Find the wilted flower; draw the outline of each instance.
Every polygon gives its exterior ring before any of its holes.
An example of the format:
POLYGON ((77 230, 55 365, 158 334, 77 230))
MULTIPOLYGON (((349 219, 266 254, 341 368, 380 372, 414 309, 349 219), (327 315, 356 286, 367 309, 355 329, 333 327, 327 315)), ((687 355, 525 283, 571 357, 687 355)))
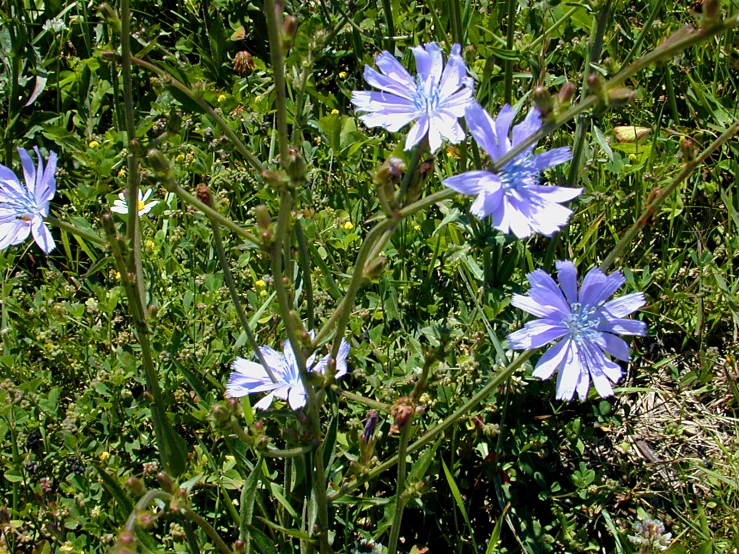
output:
POLYGON ((507 336, 511 347, 518 350, 538 348, 558 339, 562 339, 543 354, 536 366, 533 376, 546 380, 558 370, 556 398, 562 400, 571 400, 576 391, 580 400, 587 398, 590 377, 599 395, 605 397, 613 394, 611 384, 620 381, 622 371, 618 364, 606 357, 605 353, 619 360, 630 361, 629 346, 618 335, 646 335, 646 323, 624 318, 645 305, 644 293, 634 293, 612 300, 607 299, 626 282, 623 273, 616 271, 607 276, 595 267, 585 276, 578 295, 577 271, 571 261, 561 261, 557 264, 559 285, 541 269, 526 275, 531 286, 527 296, 513 294, 512 305, 541 318, 527 323, 525 327, 507 336))
POLYGON ((416 121, 406 138, 405 149, 409 150, 423 139, 427 134, 431 151, 435 152, 441 145, 443 136, 453 143, 459 143, 465 135, 456 118, 462 117, 466 106, 472 101, 473 83, 467 75, 467 69, 461 55, 461 47, 458 43, 453 46, 445 68, 441 50, 435 42, 412 48, 416 61, 417 75, 414 79, 390 52, 383 51, 375 59, 380 72, 366 65, 364 75, 367 82, 383 92, 354 91, 351 100, 357 111, 367 112, 358 118, 369 127, 381 127, 394 133, 412 121, 416 121))
MULTIPOLYGON (((491 216, 494 227, 504 233, 512 232, 519 238, 527 237, 534 233, 550 236, 567 223, 572 211, 560 204, 578 196, 583 189, 539 185, 540 172, 570 160, 571 154, 569 147, 557 148, 534 156, 532 145, 496 173, 482 170, 470 171, 444 180, 444 185, 460 193, 477 196, 470 209, 471 213, 480 218, 491 216)), ((511 141, 508 135, 516 112, 507 104, 503 107, 495 120, 476 102, 466 108, 465 119, 475 140, 495 162, 541 128, 541 119, 538 110, 532 108, 522 123, 513 127, 511 141)))
MULTIPOLYGON (((158 202, 157 200, 147 203, 146 202, 152 193, 152 189, 148 189, 144 192, 139 188, 138 195, 138 200, 137 205, 138 215, 142 216, 148 213, 158 202)), ((128 208, 126 194, 122 192, 118 194, 119 199, 115 200, 111 211, 126 215, 128 214, 128 208)))
POLYGON ((233 62, 233 66, 236 71, 242 75, 248 75, 255 69, 256 65, 252 56, 248 51, 240 51, 235 54, 233 62))
POLYGON ((0 165, 0 249, 23 242, 31 232, 35 241, 47 255, 56 246, 49 230, 43 220, 48 216, 50 200, 54 197, 56 188, 55 177, 57 158, 56 152, 50 152, 45 168, 38 148, 34 147, 38 164, 36 169, 31 158, 25 149, 18 149, 24 173, 25 187, 21 185, 15 173, 7 167, 0 165))
MULTIPOLYGON (((282 400, 287 400, 292 410, 296 410, 303 407, 306 401, 306 391, 301 379, 294 352, 289 341, 284 341, 283 346, 283 355, 267 346, 260 347, 260 351, 266 363, 274 375, 276 381, 272 380, 266 370, 261 364, 237 357, 232 366, 232 371, 226 391, 229 397, 241 397, 249 394, 269 391, 268 395, 254 405, 255 409, 262 410, 267 409, 275 396, 282 400)), ((346 362, 350 347, 346 340, 342 339, 337 358, 335 378, 339 378, 347 373, 347 366, 346 362)), ((315 353, 306 360, 306 367, 311 371, 324 374, 329 362, 330 355, 325 356, 314 365, 315 353)))

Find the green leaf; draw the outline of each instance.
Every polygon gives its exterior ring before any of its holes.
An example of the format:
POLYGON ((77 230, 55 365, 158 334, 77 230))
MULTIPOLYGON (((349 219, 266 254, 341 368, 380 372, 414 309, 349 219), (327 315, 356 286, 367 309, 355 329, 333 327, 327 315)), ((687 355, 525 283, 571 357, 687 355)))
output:
POLYGON ((478 550, 474 537, 474 531, 472 527, 462 498, 460 492, 452 475, 442 458, 441 462, 444 472, 454 498, 461 513, 468 529, 473 546, 474 551, 477 552, 478 550))

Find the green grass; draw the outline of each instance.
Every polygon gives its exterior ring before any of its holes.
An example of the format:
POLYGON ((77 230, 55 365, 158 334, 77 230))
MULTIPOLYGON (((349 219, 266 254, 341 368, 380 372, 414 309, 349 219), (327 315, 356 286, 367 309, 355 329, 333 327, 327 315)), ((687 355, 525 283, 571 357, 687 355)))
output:
MULTIPOLYGON (((553 382, 534 380, 527 365, 431 445, 411 455, 400 551, 428 546, 431 552, 570 552, 636 552, 627 537, 638 514, 661 519, 675 540, 670 552, 732 552, 738 547, 737 368, 739 205, 737 198, 737 140, 733 138, 680 187, 615 265, 628 276, 624 292, 645 291, 649 337, 633 341, 634 360, 614 399, 555 403, 553 382)), ((572 258, 582 273, 602 260, 654 195, 682 169, 681 138, 690 136, 700 151, 736 120, 737 36, 733 30, 638 74, 625 85, 638 90, 638 102, 569 123, 539 146, 574 145, 578 124, 583 137, 581 162, 548 172, 547 181, 585 188, 568 227, 555 239, 514 240, 469 217, 469 199, 458 195, 402 222, 385 249, 386 269, 360 289, 349 325, 351 375, 338 383, 347 391, 390 405, 412 391, 427 351, 446 343, 412 430, 415 439, 451 413, 481 388, 506 354, 500 341, 525 321, 509 304, 512 293, 526 290, 525 272, 572 258), (653 130, 643 143, 618 143, 613 127, 636 124, 653 130)), ((0 497, 2 541, 9 552, 105 552, 112 548, 137 498, 124 485, 131 476, 156 489, 158 456, 137 341, 120 277, 110 254, 90 242, 53 229, 57 248, 47 259, 34 244, 2 250, 2 352, 0 356, 0 497)), ((232 546, 241 537, 255 552, 295 552, 312 526, 304 524, 311 478, 304 458, 263 458, 210 415, 221 402, 232 360, 253 355, 223 280, 208 219, 167 191, 145 163, 142 182, 160 202, 142 222, 143 260, 152 344, 171 422, 186 444, 187 502, 232 546)), ((383 3, 360 0, 348 7, 343 1, 285 2, 285 9, 301 22, 287 63, 290 139, 306 159, 308 183, 296 190, 296 213, 306 237, 316 329, 331 315, 349 284, 353 261, 380 208, 372 175, 390 154, 401 155, 403 135, 365 129, 349 105, 350 91, 366 89, 361 71, 387 43, 383 3)), ((56 217, 102 235, 102 207, 126 187, 123 87, 119 66, 101 53, 119 48, 115 27, 91 4, 12 1, 0 8, 0 112, 4 165, 21 171, 14 148, 37 145, 59 153, 58 191, 51 210, 56 217)), ((262 3, 143 0, 133 2, 133 54, 156 64, 202 95, 264 165, 277 169, 275 98, 262 3), (252 54, 256 67, 247 75, 233 70, 232 59, 242 49, 252 54)), ((508 93, 526 111, 537 83, 556 93, 566 79, 580 85, 598 5, 530 3, 516 11, 513 47, 508 44, 505 2, 460 1, 459 22, 450 2, 390 2, 398 58, 411 67, 410 47, 426 41, 463 42, 465 60, 476 78, 476 97, 495 114, 508 93), (505 73, 507 60, 513 74, 507 91, 505 73)), ((217 211, 250 228, 256 226, 254 208, 263 203, 275 218, 280 196, 264 183, 209 115, 165 80, 134 66, 136 138, 147 147, 155 144, 174 166, 177 184, 193 193, 198 185, 210 185, 217 211)), ((609 76, 681 27, 699 19, 679 3, 612 2, 594 72, 609 76)), ((374 451, 364 460, 359 441, 368 407, 330 392, 322 420, 332 448, 325 452, 329 486, 336 490, 365 465, 369 469, 397 453, 399 433, 390 433, 392 417, 382 412, 374 451)), ((277 347, 286 338, 267 255, 224 231, 229 264, 258 343, 277 347)), ((334 550, 348 553, 362 537, 384 543, 395 512, 395 468, 330 507, 334 550)), ((159 511, 156 525, 138 534, 141 551, 215 552, 211 538, 171 511, 159 511)), ((283 408, 258 423, 247 400, 236 417, 248 434, 281 449, 309 444, 304 422, 283 408)), ((441 190, 441 179, 473 166, 475 146, 439 151, 421 194, 441 190)), ((299 286, 298 309, 306 319, 305 273, 295 236, 287 273, 299 286)), ((723 16, 736 16, 736 2, 723 2, 723 16)))

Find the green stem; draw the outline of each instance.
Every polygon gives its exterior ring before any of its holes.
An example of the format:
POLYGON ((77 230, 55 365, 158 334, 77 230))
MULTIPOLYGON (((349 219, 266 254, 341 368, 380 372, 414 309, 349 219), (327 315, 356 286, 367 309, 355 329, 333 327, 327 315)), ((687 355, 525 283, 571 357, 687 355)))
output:
POLYGON ((211 219, 211 226, 214 238, 214 245, 224 276, 225 281, 242 327, 252 348, 260 363, 263 367, 273 383, 278 382, 270 367, 266 362, 252 331, 238 295, 220 234, 220 225, 216 220, 211 219))
POLYGON ((276 98, 276 104, 277 126, 281 163, 284 167, 288 159, 288 148, 287 108, 286 85, 284 71, 284 55, 281 34, 283 19, 281 11, 276 8, 275 0, 265 0, 264 8, 267 21, 270 47, 270 52, 276 98))
POLYGON ((652 201, 644 210, 637 220, 606 257, 599 267, 602 272, 606 272, 614 262, 629 245, 633 239, 647 224, 652 216, 656 213, 658 209, 683 181, 716 150, 739 131, 739 121, 737 121, 723 133, 697 157, 692 161, 685 164, 681 170, 673 179, 652 201))
POLYGON ((305 293, 307 306, 307 328, 313 331, 314 325, 314 302, 312 284, 310 260, 306 241, 300 220, 295 220, 295 229, 299 247, 299 257, 302 273, 303 285, 305 293))
POLYGON ((69 223, 60 220, 53 216, 48 216, 44 219, 47 222, 63 231, 79 236, 97 244, 103 247, 107 247, 108 243, 101 237, 91 232, 83 230, 69 223))
POLYGON ((223 540, 218 533, 204 518, 188 507, 184 507, 182 510, 182 514, 188 519, 199 526, 213 542, 218 549, 223 554, 234 554, 228 546, 223 540))
MULTIPOLYGON (((515 32, 515 17, 517 4, 517 0, 508 0, 507 5, 507 29, 506 46, 508 51, 513 51, 515 32)), ((512 104, 512 100, 513 60, 507 58, 504 63, 504 96, 506 104, 512 104)))
POLYGON ((146 297, 141 250, 140 220, 138 214, 138 202, 140 181, 139 146, 136 140, 136 131, 134 115, 134 110, 132 76, 132 57, 130 45, 130 31, 131 21, 129 0, 121 0, 121 49, 125 124, 129 150, 127 157, 127 204, 128 208, 127 221, 127 238, 132 251, 131 264, 135 279, 135 286, 142 305, 146 305, 146 297))
POLYGON ((337 385, 333 385, 331 388, 341 397, 366 405, 372 408, 380 410, 384 412, 389 413, 391 409, 389 405, 345 390, 341 388, 337 385))
POLYGON ((392 5, 390 0, 382 0, 383 11, 384 13, 387 31, 386 48, 391 54, 394 54, 395 43, 394 39, 395 33, 392 9, 392 5))
POLYGON ((404 496, 406 484, 407 463, 406 459, 407 455, 407 450, 413 419, 412 415, 401 430, 400 441, 398 448, 398 470, 396 488, 395 503, 396 503, 392 526, 387 548, 388 554, 396 554, 403 514, 406 502, 404 496))
POLYGON ((196 103, 213 119, 224 134, 232 143, 236 149, 247 161, 252 167, 260 173, 265 169, 259 160, 245 145, 224 119, 214 111, 214 109, 198 94, 163 70, 151 63, 133 56, 131 60, 134 64, 147 69, 155 73, 166 82, 182 92, 190 99, 196 103))

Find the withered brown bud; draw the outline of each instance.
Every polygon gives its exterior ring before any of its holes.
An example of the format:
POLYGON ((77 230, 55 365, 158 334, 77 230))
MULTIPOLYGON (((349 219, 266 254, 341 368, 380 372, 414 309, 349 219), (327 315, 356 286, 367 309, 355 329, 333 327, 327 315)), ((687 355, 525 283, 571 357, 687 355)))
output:
POLYGON ((233 67, 236 72, 244 76, 246 76, 252 73, 256 66, 254 60, 252 56, 249 52, 245 51, 238 51, 234 57, 233 63, 233 67))
POLYGON ((400 430, 410 421, 415 412, 415 407, 411 398, 409 397, 401 397, 395 402, 391 408, 391 414, 394 418, 394 422, 392 427, 391 432, 400 430))
POLYGON ((374 181, 379 186, 387 184, 395 184, 400 181, 406 169, 406 165, 402 159, 390 156, 392 157, 387 158, 374 175, 374 181))
POLYGON ((691 138, 685 137, 681 137, 680 144, 680 149, 682 157, 685 162, 692 162, 696 158, 697 154, 697 149, 696 144, 691 138))
POLYGON ((199 200, 204 204, 210 207, 212 207, 211 191, 209 186, 201 184, 196 187, 196 195, 199 200))
POLYGON ((157 474, 157 480, 163 490, 169 493, 173 493, 175 489, 174 483, 171 477, 165 472, 162 471, 157 474))

